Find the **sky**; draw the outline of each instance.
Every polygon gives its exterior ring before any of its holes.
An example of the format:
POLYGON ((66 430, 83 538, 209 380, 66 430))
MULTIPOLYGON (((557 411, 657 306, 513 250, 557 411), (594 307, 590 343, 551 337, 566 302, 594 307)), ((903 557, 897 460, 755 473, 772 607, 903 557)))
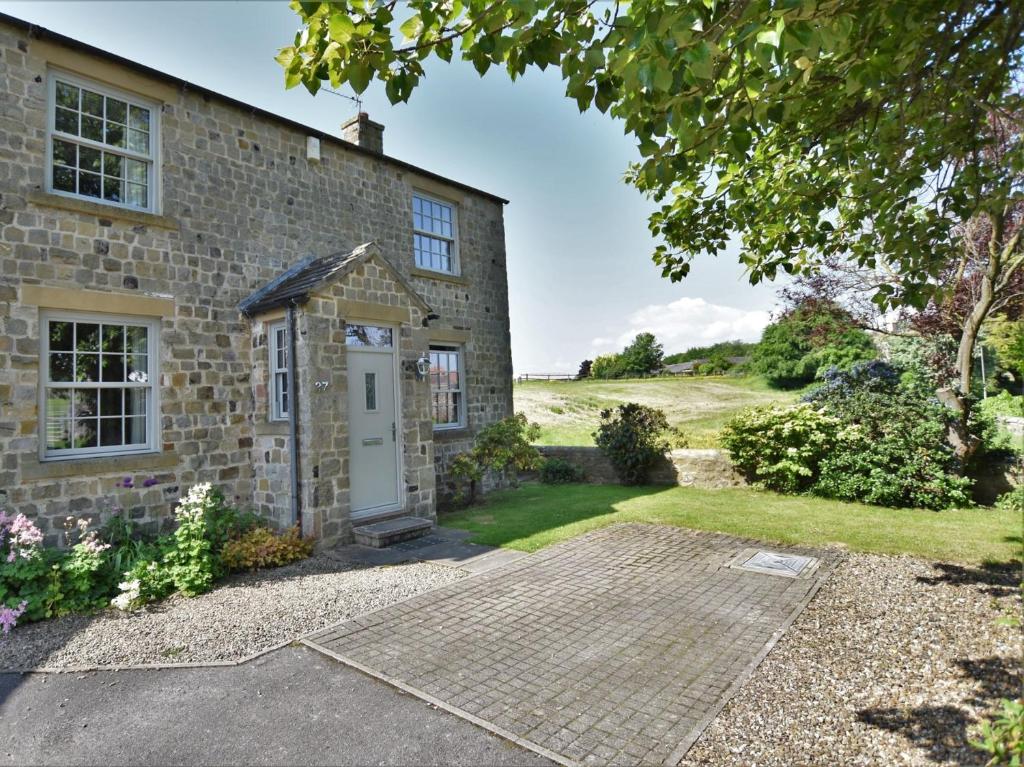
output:
MULTIPOLYGON (((653 331, 669 353, 732 338, 756 341, 776 301, 776 285, 750 286, 734 253, 698 257, 689 276, 680 284, 663 279, 650 257, 657 243, 648 232, 646 219, 655 206, 621 179, 630 162, 639 159, 633 140, 623 133, 622 123, 596 111, 580 114, 555 69, 529 72, 514 84, 503 71, 492 70, 482 79, 469 64, 428 59, 426 76, 408 104, 391 106, 376 82, 363 95, 363 111, 385 126, 384 153, 511 200, 505 211, 513 360, 515 373, 574 373, 583 359, 620 349, 639 331, 653 331)), ((325 92, 313 98, 301 86, 286 92, 281 69, 272 59, 280 47, 290 43, 300 23, 285 2, 0 2, 2 11, 338 136, 341 123, 355 114, 356 104, 325 92)))

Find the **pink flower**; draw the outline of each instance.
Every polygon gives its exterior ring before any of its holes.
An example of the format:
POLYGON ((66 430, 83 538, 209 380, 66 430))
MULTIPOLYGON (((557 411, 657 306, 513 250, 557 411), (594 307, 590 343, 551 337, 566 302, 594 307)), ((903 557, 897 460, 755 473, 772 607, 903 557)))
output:
POLYGON ((43 542, 43 533, 23 514, 18 514, 12 519, 7 518, 6 528, 9 550, 7 561, 11 562, 18 556, 29 559, 43 542))
POLYGON ((110 548, 110 544, 101 542, 98 538, 96 531, 91 531, 81 539, 80 543, 86 551, 92 554, 97 555, 110 548))
POLYGON ((15 608, 9 608, 4 604, 0 604, 0 628, 5 636, 17 625, 17 619, 24 613, 27 608, 27 602, 23 601, 15 608))

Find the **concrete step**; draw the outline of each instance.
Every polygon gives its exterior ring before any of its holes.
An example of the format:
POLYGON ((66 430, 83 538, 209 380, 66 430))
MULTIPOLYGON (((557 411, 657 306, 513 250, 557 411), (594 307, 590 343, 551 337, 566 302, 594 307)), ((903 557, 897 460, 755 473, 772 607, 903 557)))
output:
POLYGON ((430 532, 433 526, 431 520, 415 517, 406 516, 355 527, 352 529, 356 544, 378 548, 384 548, 393 544, 420 537, 430 532))

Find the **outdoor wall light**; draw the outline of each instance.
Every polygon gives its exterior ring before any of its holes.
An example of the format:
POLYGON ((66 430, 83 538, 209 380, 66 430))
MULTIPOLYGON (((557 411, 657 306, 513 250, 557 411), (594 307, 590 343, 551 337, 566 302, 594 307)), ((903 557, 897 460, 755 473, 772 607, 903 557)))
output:
POLYGON ((423 380, 430 373, 430 358, 425 354, 416 361, 416 374, 418 380, 423 380))

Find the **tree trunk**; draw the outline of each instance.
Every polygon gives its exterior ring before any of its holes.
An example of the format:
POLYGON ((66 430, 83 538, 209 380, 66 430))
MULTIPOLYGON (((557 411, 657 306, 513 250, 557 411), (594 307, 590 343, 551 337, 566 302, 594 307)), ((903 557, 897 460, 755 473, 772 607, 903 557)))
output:
POLYGON ((971 395, 974 355, 980 330, 996 299, 996 288, 1005 262, 1019 242, 1019 233, 1015 234, 1009 243, 1003 244, 1005 229, 1005 210, 997 214, 988 214, 992 229, 988 244, 988 262, 980 282, 978 295, 973 307, 964 320, 957 354, 958 390, 941 390, 938 394, 939 400, 952 409, 958 415, 950 428, 949 439, 958 458, 965 462, 971 458, 979 446, 980 440, 969 432, 968 425, 971 412, 971 395))

